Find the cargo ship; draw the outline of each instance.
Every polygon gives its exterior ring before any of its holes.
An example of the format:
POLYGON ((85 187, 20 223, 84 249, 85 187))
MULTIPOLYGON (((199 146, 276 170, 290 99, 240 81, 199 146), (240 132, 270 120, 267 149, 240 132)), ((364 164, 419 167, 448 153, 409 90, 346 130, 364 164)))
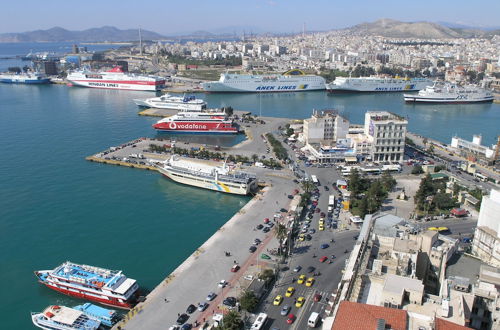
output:
POLYGON ((0 76, 0 82, 4 83, 19 84, 50 84, 50 79, 44 75, 39 73, 18 73, 20 74, 12 73, 2 73, 0 76))
POLYGON ((193 134, 197 133, 210 134, 235 134, 239 132, 239 127, 233 120, 229 119, 225 113, 218 110, 204 110, 202 111, 181 111, 174 115, 162 119, 152 125, 156 130, 165 132, 184 133, 189 133, 193 134))
POLYGON ((142 91, 158 91, 164 88, 166 80, 162 77, 129 73, 124 72, 121 67, 116 67, 108 71, 94 72, 83 70, 69 73, 66 79, 70 85, 95 88, 129 90, 142 91))
POLYGON ((55 305, 51 305, 42 312, 40 313, 31 313, 31 318, 34 325, 40 328, 45 329, 70 330, 74 329, 77 330, 95 330, 99 329, 101 322, 97 319, 81 311, 68 307, 55 305))
POLYGON ((326 85, 327 91, 331 93, 352 92, 399 92, 418 91, 433 84, 432 80, 424 78, 398 78, 378 77, 375 76, 371 77, 338 77, 331 83, 326 85))
POLYGON ((200 111, 206 109, 207 104, 204 100, 198 99, 194 96, 172 96, 167 94, 159 97, 150 98, 144 99, 133 99, 136 105, 140 107, 147 107, 164 109, 181 110, 179 111, 187 110, 191 110, 200 111))
POLYGON ((115 271, 92 266, 77 264, 68 261, 51 270, 36 271, 35 274, 39 282, 54 290, 58 291, 67 295, 92 301, 111 306, 128 309, 134 305, 139 288, 136 280, 128 278, 120 271, 115 271))
POLYGON ((184 184, 202 188, 231 194, 246 195, 257 190, 257 180, 255 175, 246 172, 230 170, 225 162, 222 164, 218 162, 182 157, 178 155, 173 155, 157 168, 163 175, 174 181, 184 184))
POLYGON ((322 77, 314 75, 307 75, 302 70, 294 69, 286 72, 280 75, 273 74, 265 75, 247 75, 223 73, 218 81, 212 81, 201 84, 205 92, 255 92, 259 93, 278 92, 295 92, 302 91, 325 90, 325 81, 322 77))
POLYGON ((464 86, 464 87, 449 83, 437 82, 432 86, 428 87, 417 94, 404 94, 404 100, 408 103, 470 103, 493 102, 494 98, 493 94, 489 91, 474 85, 464 86))

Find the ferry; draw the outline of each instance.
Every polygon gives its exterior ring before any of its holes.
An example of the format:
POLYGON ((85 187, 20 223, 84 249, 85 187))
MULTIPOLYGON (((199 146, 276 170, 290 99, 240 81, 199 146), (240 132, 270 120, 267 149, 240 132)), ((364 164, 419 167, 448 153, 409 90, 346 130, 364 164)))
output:
POLYGON ((84 313, 89 316, 99 320, 101 324, 105 326, 110 328, 120 321, 120 315, 114 310, 108 309, 89 303, 84 304, 73 307, 73 309, 80 311, 84 313))
POLYGON ((257 183, 256 176, 246 172, 230 170, 225 162, 221 166, 220 162, 211 161, 182 157, 178 155, 173 155, 159 166, 158 170, 165 176, 174 181, 184 184, 231 194, 246 195, 257 190, 257 183))
POLYGON ((247 75, 223 73, 218 81, 212 81, 201 84, 205 92, 256 92, 260 93, 277 92, 295 92, 302 91, 325 90, 325 81, 322 77, 314 75, 307 75, 302 70, 294 69, 286 72, 280 75, 247 75))
POLYGON ((84 70, 69 73, 66 79, 70 85, 95 88, 129 90, 142 91, 158 91, 164 88, 166 80, 162 77, 127 73, 123 71, 121 67, 118 66, 108 71, 95 72, 84 70))
POLYGON ((133 307, 139 287, 135 280, 128 278, 120 271, 115 271, 92 266, 77 264, 68 261, 51 270, 34 271, 39 282, 52 289, 71 296, 89 300, 106 305, 127 309, 133 307))
POLYGON ((227 115, 219 110, 205 110, 203 111, 181 111, 174 115, 164 118, 153 124, 153 128, 159 131, 166 132, 185 133, 222 134, 235 134, 239 132, 239 126, 226 116, 227 115))
POLYGON ((0 74, 0 82, 4 83, 21 84, 50 84, 50 79, 44 75, 39 73, 33 72, 35 73, 18 73, 20 74, 12 73, 4 73, 0 74))
POLYGON ((338 77, 331 83, 326 85, 327 91, 331 93, 350 92, 399 92, 418 91, 433 84, 432 80, 425 78, 393 78, 372 76, 370 77, 338 77))
POLYGON ((493 102, 494 98, 493 94, 489 91, 472 85, 462 87, 455 84, 439 82, 436 82, 435 84, 421 91, 417 94, 404 94, 404 98, 405 102, 410 103, 470 103, 489 102, 493 102))
POLYGON ((136 105, 140 107, 147 107, 164 109, 181 110, 194 110, 200 111, 206 109, 207 103, 200 99, 198 99, 194 96, 172 96, 167 94, 159 97, 150 98, 144 99, 133 99, 136 105))
POLYGON ((81 311, 68 307, 55 305, 51 305, 42 312, 40 313, 31 313, 31 318, 34 325, 43 329, 50 329, 71 330, 75 329, 82 330, 95 330, 99 328, 101 324, 99 320, 81 311))

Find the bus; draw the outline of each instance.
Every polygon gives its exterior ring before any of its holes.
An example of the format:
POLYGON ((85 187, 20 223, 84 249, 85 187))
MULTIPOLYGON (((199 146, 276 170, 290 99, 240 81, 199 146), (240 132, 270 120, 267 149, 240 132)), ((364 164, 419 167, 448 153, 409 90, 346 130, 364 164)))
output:
POLYGON ((265 313, 259 313, 251 328, 253 330, 258 330, 262 329, 267 319, 267 314, 265 313))
POLYGON ((474 176, 480 180, 480 181, 485 182, 488 180, 488 179, 489 178, 484 175, 478 172, 475 172, 474 176))
POLYGON ((311 175, 311 180, 315 185, 319 185, 319 182, 316 176, 317 175, 311 175))

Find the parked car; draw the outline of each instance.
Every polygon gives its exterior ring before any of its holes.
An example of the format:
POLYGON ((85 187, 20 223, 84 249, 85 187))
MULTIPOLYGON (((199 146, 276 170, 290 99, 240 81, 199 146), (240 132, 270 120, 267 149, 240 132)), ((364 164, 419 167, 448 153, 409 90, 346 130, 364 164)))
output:
POLYGON ((196 310, 196 306, 192 304, 191 304, 187 307, 186 312, 190 314, 194 312, 196 310))
POLYGON ((207 295, 206 299, 207 301, 211 301, 218 295, 213 292, 211 292, 207 295))
POLYGON ((252 245, 251 247, 250 245, 249 252, 254 253, 257 249, 257 247, 252 245))
POLYGON ((303 268, 299 265, 297 266, 292 270, 295 272, 301 272, 299 271, 303 268))
POLYGON ((180 325, 184 324, 188 319, 190 317, 186 314, 184 313, 180 315, 176 321, 177 324, 180 325))
POLYGON ((240 268, 240 266, 236 264, 237 265, 233 265, 231 268, 231 272, 235 272, 234 273, 238 271, 240 268))

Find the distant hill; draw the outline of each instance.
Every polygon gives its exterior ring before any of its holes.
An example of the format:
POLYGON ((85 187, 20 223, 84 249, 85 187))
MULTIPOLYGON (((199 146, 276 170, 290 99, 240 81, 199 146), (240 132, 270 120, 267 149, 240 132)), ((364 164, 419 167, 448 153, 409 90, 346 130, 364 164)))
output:
POLYGON ((347 29, 346 30, 353 33, 368 35, 374 35, 397 38, 456 38, 461 36, 460 33, 454 30, 435 23, 425 22, 416 22, 410 23, 389 19, 381 19, 371 23, 363 23, 347 29))
MULTIPOLYGON (((122 30, 109 26, 104 26, 99 28, 93 28, 81 31, 70 31, 60 27, 56 27, 46 30, 39 30, 20 33, 8 33, 0 34, 0 42, 84 42, 105 42, 103 41, 115 42, 134 41, 139 39, 139 34, 138 29, 132 29, 122 30)), ((164 39, 165 37, 157 33, 145 30, 141 30, 142 38, 146 40, 153 40, 164 39)))

